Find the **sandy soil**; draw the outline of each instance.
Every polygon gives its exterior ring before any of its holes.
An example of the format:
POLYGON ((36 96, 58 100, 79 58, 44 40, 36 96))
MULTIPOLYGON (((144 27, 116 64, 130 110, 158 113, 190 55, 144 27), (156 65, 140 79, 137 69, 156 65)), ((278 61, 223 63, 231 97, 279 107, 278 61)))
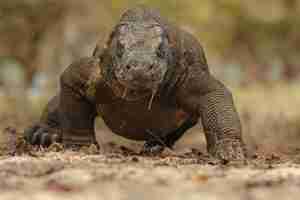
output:
POLYGON ((298 89, 287 89, 284 94, 281 87, 279 90, 268 90, 268 98, 266 98, 266 91, 254 89, 237 95, 238 109, 241 115, 244 131, 244 136, 249 152, 249 157, 246 165, 221 164, 207 155, 205 148, 205 142, 199 126, 193 131, 187 134, 176 146, 174 151, 167 150, 158 157, 145 157, 139 155, 140 143, 133 143, 114 136, 98 124, 97 131, 102 148, 99 153, 94 147, 84 148, 77 152, 64 150, 60 145, 54 145, 47 149, 35 149, 23 143, 20 139, 23 128, 30 124, 38 115, 30 115, 23 103, 14 105, 12 100, 0 102, 0 200, 21 199, 51 199, 55 200, 64 199, 115 199, 133 200, 148 199, 226 199, 230 200, 239 199, 299 199, 300 193, 300 125, 300 112, 295 108, 300 106, 300 97, 297 93, 298 89), (271 104, 268 99, 272 99, 271 104))
POLYGON ((1 199, 131 199, 231 199, 298 199, 300 192, 300 166, 296 159, 292 160, 274 154, 262 156, 253 155, 246 166, 239 166, 221 165, 208 156, 194 149, 180 152, 167 152, 159 157, 143 157, 124 147, 118 147, 114 146, 115 152, 103 153, 91 152, 89 148, 79 152, 66 151, 58 152, 46 150, 29 152, 20 156, 2 156, 0 162, 0 183, 1 199))

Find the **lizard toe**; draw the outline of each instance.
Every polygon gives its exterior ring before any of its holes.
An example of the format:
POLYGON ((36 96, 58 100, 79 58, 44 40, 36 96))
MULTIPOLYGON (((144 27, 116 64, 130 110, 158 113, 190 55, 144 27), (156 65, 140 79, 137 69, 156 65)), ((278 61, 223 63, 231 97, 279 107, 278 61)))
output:
POLYGON ((39 145, 40 143, 41 130, 42 131, 40 128, 39 130, 33 133, 30 141, 29 142, 30 144, 35 145, 39 145))
POLYGON ((25 141, 28 141, 26 142, 31 143, 32 139, 32 138, 34 134, 40 127, 38 125, 34 125, 32 126, 31 126, 24 131, 24 137, 25 141))
POLYGON ((42 127, 38 125, 35 125, 30 127, 24 131, 24 138, 29 144, 34 145, 39 145, 45 147, 47 147, 51 145, 52 143, 57 142, 61 142, 61 138, 58 133, 58 131, 54 128, 46 127, 42 127))
POLYGON ((51 136, 48 132, 42 132, 44 133, 40 135, 40 145, 43 146, 47 147, 52 143, 51 136))
POLYGON ((155 156, 159 154, 164 151, 164 146, 158 142, 152 141, 149 141, 145 142, 145 143, 141 152, 142 155, 153 156, 155 156))

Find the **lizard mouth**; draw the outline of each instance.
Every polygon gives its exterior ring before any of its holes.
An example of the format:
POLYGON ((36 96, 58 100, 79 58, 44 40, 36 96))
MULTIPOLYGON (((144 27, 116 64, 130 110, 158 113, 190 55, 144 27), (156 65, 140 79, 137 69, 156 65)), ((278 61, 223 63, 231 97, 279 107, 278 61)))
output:
POLYGON ((123 82, 116 79, 115 79, 113 80, 112 81, 112 88, 115 95, 121 98, 129 101, 133 101, 144 98, 147 96, 149 96, 151 94, 151 90, 146 88, 140 88, 130 87, 126 84, 123 83, 123 82))
POLYGON ((117 80, 113 80, 112 83, 112 89, 116 96, 117 96, 127 101, 135 101, 145 99, 148 104, 147 108, 149 109, 147 110, 151 110, 152 104, 155 96, 156 96, 158 90, 157 88, 159 87, 148 88, 135 88, 129 87, 117 80))
MULTIPOLYGON (((137 94, 140 98, 144 98, 149 96, 150 95, 149 90, 143 91, 131 90, 130 90, 127 88, 126 87, 123 91, 122 98, 125 99, 131 100, 132 98, 135 99, 132 97, 137 97, 137 94), (141 95, 141 93, 144 93, 142 92, 146 92, 145 93, 141 95), (129 92, 131 91, 131 93, 129 92)), ((151 110, 152 104, 155 96, 157 92, 157 89, 152 89, 154 90, 150 90, 151 91, 151 95, 148 102, 148 110, 151 110)), ((134 100, 136 100, 140 99, 138 98, 136 99, 134 100)))

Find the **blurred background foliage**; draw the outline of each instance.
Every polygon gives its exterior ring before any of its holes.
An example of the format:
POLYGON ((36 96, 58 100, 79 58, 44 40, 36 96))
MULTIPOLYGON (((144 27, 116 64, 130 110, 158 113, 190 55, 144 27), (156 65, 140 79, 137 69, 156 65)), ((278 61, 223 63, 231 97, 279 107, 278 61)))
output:
MULTIPOLYGON (((251 147, 256 148, 267 144, 272 148, 285 148, 290 145, 299 146, 300 121, 300 113, 296 108, 300 106, 299 82, 300 70, 299 64, 300 54, 300 0, 254 0, 250 1, 234 0, 105 0, 0 0, 0 127, 12 126, 21 129, 37 118, 50 96, 54 95, 58 85, 59 74, 72 62, 81 57, 90 56, 97 43, 105 43, 105 38, 125 10, 138 4, 144 4, 159 9, 162 15, 172 22, 195 35, 204 46, 210 67, 213 74, 226 83, 232 89, 243 125, 245 140, 251 147)), ((188 137, 193 143, 200 144, 192 137, 188 137)))
POLYGON ((209 62, 214 73, 220 78, 231 84, 242 86, 258 82, 267 84, 277 80, 292 81, 299 79, 298 59, 300 50, 300 0, 265 0, 261 1, 255 0, 251 1, 231 0, 163 0, 90 0, 86 1, 74 0, 57 1, 53 0, 11 0, 9 1, 0 1, 0 65, 1 69, 0 84, 13 84, 13 80, 6 80, 4 71, 11 71, 14 80, 24 80, 25 89, 32 86, 37 87, 44 84, 51 89, 57 86, 58 73, 74 60, 84 56, 90 55, 97 42, 102 40, 117 21, 121 13, 126 9, 139 4, 145 4, 159 9, 162 15, 198 37, 205 48, 209 62), (19 68, 22 72, 16 72, 19 68))

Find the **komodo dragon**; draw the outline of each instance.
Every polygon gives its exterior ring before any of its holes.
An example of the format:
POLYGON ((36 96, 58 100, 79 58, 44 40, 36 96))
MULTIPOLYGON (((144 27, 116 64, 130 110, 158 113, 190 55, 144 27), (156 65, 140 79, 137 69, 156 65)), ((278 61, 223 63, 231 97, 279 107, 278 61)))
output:
POLYGON ((196 124, 200 117, 205 133, 208 152, 217 158, 227 160, 243 160, 246 155, 242 138, 240 121, 230 91, 210 74, 205 56, 204 51, 198 42, 192 35, 164 20, 157 11, 142 6, 138 6, 125 12, 113 30, 104 46, 97 46, 91 57, 82 58, 70 65, 62 74, 60 78, 60 90, 57 95, 50 100, 39 122, 25 130, 25 138, 30 144, 47 146, 54 142, 61 142, 66 146, 96 144, 94 125, 95 118, 100 115, 108 127, 115 133, 129 139, 146 141, 142 152, 150 154, 160 153, 165 147, 171 148, 174 144, 185 132, 196 124))

